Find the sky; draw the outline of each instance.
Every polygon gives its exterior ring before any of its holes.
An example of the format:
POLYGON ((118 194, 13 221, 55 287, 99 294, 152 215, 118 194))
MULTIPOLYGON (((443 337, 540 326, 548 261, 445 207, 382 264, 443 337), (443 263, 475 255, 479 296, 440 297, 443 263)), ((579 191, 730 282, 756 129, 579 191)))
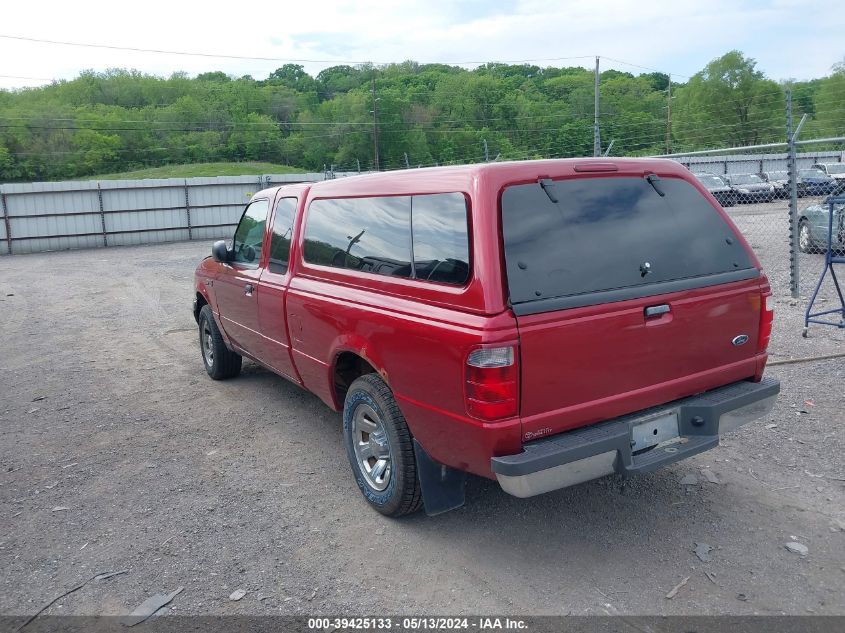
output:
POLYGON ((130 68, 164 77, 181 70, 191 75, 219 70, 235 76, 250 75, 260 80, 285 63, 301 63, 312 76, 331 65, 370 62, 378 64, 408 60, 456 64, 471 68, 488 61, 525 62, 543 66, 593 66, 598 54, 602 67, 637 73, 658 70, 683 81, 726 52, 736 48, 757 61, 759 69, 774 80, 807 79, 829 75, 832 65, 845 59, 845 11, 835 3, 812 4, 809 0, 650 0, 567 0, 559 3, 535 0, 436 0, 393 2, 330 0, 296 2, 253 0, 240 6, 232 3, 147 0, 140 3, 89 0, 26 2, 8 1, 3 5, 0 36, 205 54, 181 55, 72 46, 0 38, 0 88, 35 86, 57 79, 71 79, 85 69, 130 68), (236 59, 209 55, 272 59, 236 59))

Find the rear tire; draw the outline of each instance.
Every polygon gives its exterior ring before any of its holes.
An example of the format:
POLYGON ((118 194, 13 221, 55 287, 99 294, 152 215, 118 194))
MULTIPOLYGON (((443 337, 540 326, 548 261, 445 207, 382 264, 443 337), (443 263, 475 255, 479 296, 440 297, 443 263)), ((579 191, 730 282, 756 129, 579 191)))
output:
POLYGON ((387 516, 398 517, 418 511, 422 506, 422 498, 412 437, 402 414, 388 386, 377 374, 367 374, 355 380, 350 386, 346 396, 343 412, 344 443, 356 483, 368 503, 377 511, 387 516))
POLYGON ((210 306, 206 305, 201 308, 198 321, 200 349, 204 366, 209 376, 215 380, 227 379, 236 376, 240 373, 242 365, 242 356, 228 349, 216 324, 210 306))

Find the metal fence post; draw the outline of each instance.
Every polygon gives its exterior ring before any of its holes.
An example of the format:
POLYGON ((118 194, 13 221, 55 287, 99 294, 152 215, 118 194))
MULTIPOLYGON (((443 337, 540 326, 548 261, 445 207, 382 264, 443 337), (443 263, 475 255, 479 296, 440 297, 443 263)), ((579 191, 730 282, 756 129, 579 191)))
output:
POLYGON ((798 236, 797 187, 796 149, 793 134, 793 128, 792 95, 791 90, 786 90, 786 126, 788 150, 787 163, 789 178, 789 232, 790 287, 791 297, 798 299, 800 287, 799 280, 798 236))
POLYGON ((790 195, 789 212, 790 264, 790 284, 791 296, 796 299, 800 296, 800 274, 798 238, 799 240, 798 223, 799 218, 797 196, 797 165, 796 144, 798 136, 807 118, 805 113, 797 127, 793 131, 793 120, 792 95, 791 90, 786 90, 787 140, 788 151, 787 162, 789 174, 790 195))
POLYGON ((103 243, 104 247, 108 247, 106 226, 103 197, 102 190, 99 181, 97 184, 97 191, 102 233, 103 239, 103 243))
POLYGON ((0 201, 2 208, 3 215, 6 233, 7 252, 10 256, 12 253, 12 239, 10 221, 8 215, 6 196, 4 192, 0 191, 0 201))
POLYGON ((185 205, 188 232, 189 240, 192 240, 192 228, 191 215, 189 195, 189 187, 186 179, 184 187, 185 205))

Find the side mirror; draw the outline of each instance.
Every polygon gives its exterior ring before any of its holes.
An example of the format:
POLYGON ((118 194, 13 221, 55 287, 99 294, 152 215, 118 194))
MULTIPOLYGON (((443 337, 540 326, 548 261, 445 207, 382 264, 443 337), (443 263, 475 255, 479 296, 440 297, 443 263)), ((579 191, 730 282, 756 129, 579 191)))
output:
POLYGON ((229 260, 229 251, 226 244, 226 240, 219 240, 214 243, 212 247, 212 255, 213 259, 219 262, 224 263, 229 260))

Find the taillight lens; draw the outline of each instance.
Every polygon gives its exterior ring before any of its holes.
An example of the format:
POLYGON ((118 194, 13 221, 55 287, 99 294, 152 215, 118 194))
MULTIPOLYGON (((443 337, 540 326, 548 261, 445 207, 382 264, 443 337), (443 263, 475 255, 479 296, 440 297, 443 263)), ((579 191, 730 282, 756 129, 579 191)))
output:
POLYGON ((515 416, 518 412, 518 370, 516 349, 512 346, 476 348, 467 356, 466 365, 465 397, 467 411, 471 416, 489 421, 515 416))
POLYGON ((758 353, 765 352, 769 344, 772 332, 774 312, 773 311, 773 298, 770 290, 762 295, 758 343, 758 353))

